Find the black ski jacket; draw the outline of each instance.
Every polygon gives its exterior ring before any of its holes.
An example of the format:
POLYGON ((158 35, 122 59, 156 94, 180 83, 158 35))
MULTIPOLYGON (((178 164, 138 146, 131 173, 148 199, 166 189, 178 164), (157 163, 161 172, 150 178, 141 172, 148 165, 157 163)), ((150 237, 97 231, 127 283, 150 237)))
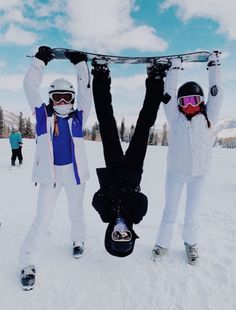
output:
POLYGON ((119 216, 121 216, 127 221, 131 224, 136 224, 140 222, 147 211, 148 202, 147 198, 144 194, 140 192, 140 186, 139 186, 141 179, 142 169, 133 171, 126 168, 118 168, 114 169, 108 168, 97 168, 97 173, 100 185, 100 188, 94 195, 92 203, 93 206, 99 214, 103 222, 107 223, 112 221, 119 216))

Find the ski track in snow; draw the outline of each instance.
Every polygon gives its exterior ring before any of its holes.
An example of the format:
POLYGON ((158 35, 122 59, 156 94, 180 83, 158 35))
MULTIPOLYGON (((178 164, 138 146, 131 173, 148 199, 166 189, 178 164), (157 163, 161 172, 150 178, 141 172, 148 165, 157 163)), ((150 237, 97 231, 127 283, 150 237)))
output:
POLYGON ((84 256, 77 260, 72 257, 72 247, 69 238, 69 225, 65 194, 62 192, 55 210, 55 216, 49 231, 37 268, 37 276, 35 288, 31 291, 25 292, 20 288, 18 257, 19 249, 34 217, 38 189, 31 181, 31 172, 34 154, 34 140, 24 140, 23 148, 24 164, 19 170, 17 166, 9 170, 10 148, 7 140, 1 139, 0 144, 1 153, 0 162, 1 176, 0 180, 1 196, 0 220, 2 224, 0 231, 0 309, 5 310, 47 310, 51 309, 64 310, 134 310, 232 310, 236 310, 236 266, 235 262, 236 252, 236 150, 214 149, 212 171, 207 183, 201 217, 202 223, 201 241, 199 245, 200 261, 197 266, 191 266, 186 263, 183 243, 181 237, 184 209, 184 195, 182 196, 180 210, 169 254, 159 262, 151 261, 151 251, 154 244, 164 202, 164 184, 167 147, 148 147, 141 190, 149 197, 149 210, 142 222, 134 227, 140 238, 136 242, 134 253, 125 258, 113 257, 105 251, 103 243, 106 224, 102 223, 97 213, 91 206, 92 195, 98 188, 95 168, 104 165, 101 142, 86 142, 91 177, 87 184, 85 203, 87 226, 86 250, 84 256))

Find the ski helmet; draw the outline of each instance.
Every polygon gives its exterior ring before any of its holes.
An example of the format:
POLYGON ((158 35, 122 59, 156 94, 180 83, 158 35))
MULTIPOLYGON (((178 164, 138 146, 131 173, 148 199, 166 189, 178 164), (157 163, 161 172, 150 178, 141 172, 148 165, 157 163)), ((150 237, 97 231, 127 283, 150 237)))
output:
POLYGON ((200 85, 193 81, 189 81, 191 82, 187 82, 181 86, 180 87, 178 91, 178 95, 177 96, 178 98, 186 96, 194 95, 198 95, 203 97, 204 95, 203 91, 200 85))
POLYGON ((67 80, 63 78, 61 78, 53 81, 50 85, 49 90, 49 94, 55 92, 69 92, 75 94, 74 88, 72 84, 67 80))
POLYGON ((108 226, 106 231, 104 243, 106 249, 108 253, 114 256, 120 257, 124 257, 127 256, 133 252, 134 245, 135 243, 135 239, 138 238, 133 229, 130 226, 129 228, 132 233, 132 239, 129 241, 118 242, 112 240, 112 234, 114 227, 114 222, 110 222, 108 226))
POLYGON ((16 125, 12 125, 12 129, 11 127, 12 132, 17 132, 18 130, 17 126, 16 125))

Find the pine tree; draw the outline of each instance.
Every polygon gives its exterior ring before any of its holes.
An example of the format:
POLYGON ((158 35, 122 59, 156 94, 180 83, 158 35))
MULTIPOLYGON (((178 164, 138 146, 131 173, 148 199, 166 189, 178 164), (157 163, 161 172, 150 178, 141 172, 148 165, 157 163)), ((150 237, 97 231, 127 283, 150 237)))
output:
POLYGON ((120 130, 120 137, 122 142, 123 142, 125 137, 124 138, 125 134, 125 120, 123 117, 122 120, 120 130))
POLYGON ((3 110, 0 106, 0 138, 4 137, 5 131, 4 120, 3 111, 3 110))
POLYGON ((164 123, 163 128, 162 142, 161 145, 164 146, 168 146, 168 142, 167 131, 167 123, 164 123))
POLYGON ((91 139, 92 141, 96 141, 97 129, 97 123, 95 123, 92 128, 91 133, 91 139))
POLYGON ((134 133, 135 128, 136 127, 132 124, 130 128, 129 141, 130 142, 134 133))
POLYGON ((19 131, 22 135, 23 139, 25 136, 26 128, 25 119, 23 118, 23 114, 24 113, 20 112, 18 122, 18 127, 19 131))
POLYGON ((155 143, 154 142, 154 138, 155 126, 154 126, 150 129, 148 143, 150 145, 154 145, 155 143))
POLYGON ((26 123, 25 128, 25 137, 28 138, 34 138, 35 136, 34 132, 32 128, 32 124, 29 116, 28 119, 25 119, 25 125, 26 123))

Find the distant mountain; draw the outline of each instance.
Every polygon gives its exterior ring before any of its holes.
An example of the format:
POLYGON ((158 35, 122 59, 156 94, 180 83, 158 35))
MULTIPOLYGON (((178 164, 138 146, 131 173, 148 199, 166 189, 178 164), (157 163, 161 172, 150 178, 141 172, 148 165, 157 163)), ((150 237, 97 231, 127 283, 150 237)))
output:
POLYGON ((9 127, 10 129, 13 125, 18 126, 19 117, 20 116, 12 112, 5 110, 3 110, 4 120, 5 126, 9 127))
POLYGON ((231 118, 227 117, 228 118, 223 118, 219 120, 215 127, 215 131, 217 134, 217 136, 219 132, 225 129, 232 128, 236 128, 236 116, 235 118, 231 118))
POLYGON ((224 129, 217 133, 217 138, 220 139, 229 138, 233 138, 235 137, 236 139, 236 128, 227 128, 229 129, 224 129))

